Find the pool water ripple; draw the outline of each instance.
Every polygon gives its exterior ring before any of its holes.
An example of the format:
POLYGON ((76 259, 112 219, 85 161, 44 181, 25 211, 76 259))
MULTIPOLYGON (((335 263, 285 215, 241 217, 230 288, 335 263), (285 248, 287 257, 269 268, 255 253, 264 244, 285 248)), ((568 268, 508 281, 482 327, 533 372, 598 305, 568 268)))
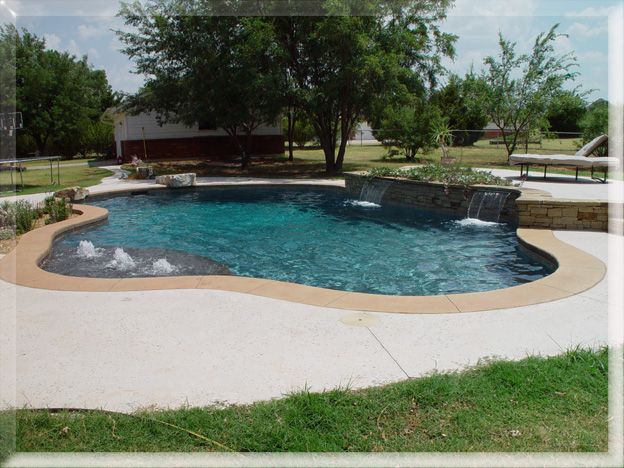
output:
MULTIPOLYGON (((551 267, 526 254, 519 244, 513 228, 504 224, 466 222, 430 212, 395 206, 373 207, 352 202, 340 190, 325 188, 236 187, 170 191, 154 191, 146 196, 124 196, 98 200, 91 203, 109 210, 109 219, 107 223, 69 234, 56 242, 50 260, 42 266, 50 271, 72 274, 72 266, 77 262, 110 262, 106 257, 81 258, 76 253, 81 241, 90 241, 98 249, 130 248, 135 256, 142 250, 158 249, 176 274, 185 274, 185 261, 204 258, 214 273, 216 264, 236 275, 271 279, 341 290, 396 295, 430 295, 492 290, 512 286, 541 278, 552 271, 551 267)), ((190 274, 200 274, 202 262, 193 260, 194 268, 190 274)), ((91 276, 108 275, 107 270, 99 265, 91 276)), ((75 268, 81 276, 90 270, 88 263, 75 268)), ((124 275, 119 271, 112 271, 109 276, 124 275)))

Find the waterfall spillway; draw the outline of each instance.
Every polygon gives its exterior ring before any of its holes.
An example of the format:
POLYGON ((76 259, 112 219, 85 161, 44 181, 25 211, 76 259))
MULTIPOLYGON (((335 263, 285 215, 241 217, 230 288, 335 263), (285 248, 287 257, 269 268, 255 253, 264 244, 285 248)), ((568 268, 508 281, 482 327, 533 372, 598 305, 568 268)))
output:
POLYGON ((468 209, 467 218, 472 219, 477 219, 482 221, 499 222, 502 209, 509 195, 507 192, 489 191, 477 191, 473 193, 468 209))
POLYGON ((382 179, 371 179, 369 180, 365 180, 364 184, 361 189, 359 199, 360 201, 370 203, 377 205, 380 205, 384 195, 389 187, 392 183, 392 180, 382 179))

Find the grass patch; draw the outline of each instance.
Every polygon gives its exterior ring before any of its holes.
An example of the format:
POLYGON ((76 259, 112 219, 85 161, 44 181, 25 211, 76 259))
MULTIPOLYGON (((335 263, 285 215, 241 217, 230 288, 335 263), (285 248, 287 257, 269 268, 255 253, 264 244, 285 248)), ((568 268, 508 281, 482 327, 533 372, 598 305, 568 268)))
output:
POLYGON ((17 450, 31 452, 204 451, 283 452, 375 452, 414 451, 451 452, 535 451, 594 452, 607 451, 607 376, 608 354, 606 349, 595 351, 577 349, 555 357, 530 357, 518 362, 493 362, 461 373, 439 374, 360 391, 337 390, 320 393, 302 391, 282 399, 250 405, 139 412, 131 415, 96 411, 60 412, 28 410, 17 410, 17 450))
MULTIPOLYGON (((294 161, 290 162, 285 155, 252 157, 251 164, 247 169, 241 169, 238 163, 230 162, 198 160, 166 161, 147 161, 153 167, 156 175, 187 172, 194 172, 201 177, 226 177, 230 176, 286 178, 326 178, 324 155, 322 149, 308 149, 294 150, 294 161)), ((362 145, 352 144, 347 147, 343 170, 344 172, 363 171, 381 167, 399 168, 408 165, 434 163, 440 163, 440 151, 436 150, 426 154, 418 154, 416 161, 408 161, 402 156, 389 157, 388 149, 380 145, 362 145)), ((450 156, 456 159, 457 164, 462 166, 519 170, 517 166, 509 166, 505 150, 502 146, 491 145, 487 142, 477 142, 476 146, 450 148, 450 156)), ((529 147, 529 151, 539 154, 550 154, 563 152, 572 153, 577 150, 573 140, 552 140, 552 144, 542 147, 551 149, 542 149, 529 147)), ((549 174, 559 174, 574 175, 576 169, 548 167, 549 174)), ((622 171, 609 173, 612 178, 622 178, 622 171)), ((580 170, 578 175, 590 177, 590 170, 580 170)), ((533 168, 534 174, 540 174, 543 169, 537 167, 533 168)), ((130 165, 127 170, 135 171, 130 165)), ((338 174, 332 177, 342 177, 338 174)))
POLYGON ((435 163, 428 163, 421 166, 408 169, 400 169, 384 167, 374 168, 367 172, 367 177, 387 177, 400 178, 417 181, 430 182, 438 182, 448 185, 456 185, 467 186, 476 184, 506 186, 511 185, 508 180, 495 176, 488 172, 478 171, 471 168, 455 165, 443 165, 435 163))
MULTIPOLYGON (((86 187, 98 184, 103 178, 112 175, 111 171, 100 168, 94 168, 86 166, 77 166, 61 167, 60 172, 60 185, 56 184, 51 184, 49 170, 27 170, 23 172, 24 190, 17 192, 18 195, 56 191, 68 187, 77 186, 86 187)), ((17 194, 10 185, 11 182, 10 175, 6 170, 0 173, 0 196, 8 196, 17 194)), ((13 173, 13 180, 19 182, 19 174, 13 173)), ((54 178, 56 181, 56 166, 54 169, 54 178)))

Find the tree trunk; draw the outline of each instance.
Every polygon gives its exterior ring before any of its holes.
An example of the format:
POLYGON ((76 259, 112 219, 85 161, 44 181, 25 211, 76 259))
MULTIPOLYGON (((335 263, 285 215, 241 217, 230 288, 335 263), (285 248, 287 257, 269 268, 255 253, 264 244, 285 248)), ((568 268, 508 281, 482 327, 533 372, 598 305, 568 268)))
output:
POLYGON ((47 137, 42 137, 39 135, 33 135, 33 139, 37 148, 38 154, 39 156, 43 156, 46 147, 47 141, 47 137))
POLYGON ((347 141, 348 140, 343 137, 341 140, 340 146, 338 151, 338 155, 337 155, 335 164, 334 169, 335 172, 341 172, 343 167, 344 158, 346 150, 347 141))
POLYGON ((296 117, 294 111, 288 111, 288 127, 287 131, 288 145, 288 152, 289 156, 288 159, 291 163, 294 159, 293 152, 293 148, 294 130, 296 117))
POLYGON ((245 136, 245 141, 244 148, 242 154, 241 167, 244 169, 248 168, 251 159, 252 143, 252 132, 248 131, 245 136))
POLYGON ((327 143, 323 143, 322 145, 325 158, 326 173, 330 174, 334 173, 335 169, 335 160, 334 149, 331 144, 327 143))

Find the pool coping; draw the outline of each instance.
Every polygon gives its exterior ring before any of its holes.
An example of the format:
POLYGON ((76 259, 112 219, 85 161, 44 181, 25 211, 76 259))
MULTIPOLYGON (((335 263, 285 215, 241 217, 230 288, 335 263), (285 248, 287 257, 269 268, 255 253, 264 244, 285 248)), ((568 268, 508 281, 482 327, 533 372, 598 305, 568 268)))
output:
MULTIPOLYGON (((397 296, 341 291, 267 279, 235 276, 183 276, 140 278, 94 278, 66 276, 45 271, 39 266, 49 253, 55 239, 63 234, 108 219, 108 210, 99 207, 75 204, 72 209, 78 215, 64 221, 44 226, 24 234, 17 246, 0 260, 0 279, 19 286, 48 290, 86 292, 115 292, 184 289, 208 289, 248 294, 316 306, 338 309, 409 314, 435 314, 473 312, 521 307, 563 299, 586 291, 601 281, 606 273, 606 266, 599 259, 556 238, 550 229, 518 228, 517 233, 519 241, 527 248, 555 262, 558 268, 550 275, 532 282, 507 288, 481 292, 427 296, 397 296)), ((113 191, 110 195, 143 190, 132 189, 125 191, 113 191)), ((106 193, 98 193, 97 197, 106 196, 106 193)))

